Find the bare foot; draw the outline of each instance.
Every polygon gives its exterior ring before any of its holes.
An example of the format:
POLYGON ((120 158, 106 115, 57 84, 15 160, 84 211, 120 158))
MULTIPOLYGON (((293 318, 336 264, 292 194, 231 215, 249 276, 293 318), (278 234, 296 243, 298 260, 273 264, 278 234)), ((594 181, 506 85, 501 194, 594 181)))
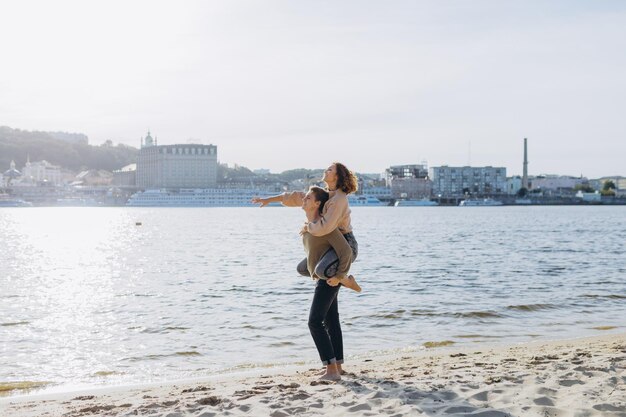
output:
POLYGON ((320 377, 319 380, 333 381, 337 381, 341 380, 341 375, 338 373, 326 373, 320 377))
POLYGON ((362 290, 358 283, 357 283, 355 278, 351 275, 346 278, 341 279, 340 281, 342 285, 357 292, 361 292, 362 290))
MULTIPOLYGON (((338 370, 338 371, 340 375, 345 375, 348 373, 345 370, 341 369, 338 370)), ((318 375, 322 376, 326 374, 327 372, 326 370, 322 370, 318 375)))

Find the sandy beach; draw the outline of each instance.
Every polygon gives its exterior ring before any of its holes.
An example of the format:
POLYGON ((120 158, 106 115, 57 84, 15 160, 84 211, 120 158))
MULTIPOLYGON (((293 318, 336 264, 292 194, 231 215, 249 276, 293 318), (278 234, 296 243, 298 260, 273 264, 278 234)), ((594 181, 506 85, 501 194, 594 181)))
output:
POLYGON ((0 399, 0 416, 124 416, 128 415, 181 416, 318 416, 411 416, 415 415, 476 416, 488 417, 505 416, 626 416, 626 333, 589 338, 551 342, 541 342, 493 347, 483 345, 460 349, 450 348, 426 349, 412 352, 350 360, 345 366, 347 373, 340 382, 318 382, 315 377, 321 369, 308 366, 263 369, 250 374, 225 374, 201 380, 146 386, 99 388, 77 392, 15 396, 0 399))

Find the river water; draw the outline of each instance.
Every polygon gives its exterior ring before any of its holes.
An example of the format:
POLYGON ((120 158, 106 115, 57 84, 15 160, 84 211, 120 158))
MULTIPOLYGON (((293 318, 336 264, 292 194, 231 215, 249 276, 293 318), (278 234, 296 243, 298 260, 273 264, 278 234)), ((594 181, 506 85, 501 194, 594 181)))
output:
MULTIPOLYGON (((305 217, 300 209, 274 208, 0 208, 0 392, 15 394, 10 387, 49 384, 56 387, 160 381, 207 376, 220 371, 316 360, 317 356, 307 325, 308 310, 315 282, 296 274, 295 267, 304 254, 298 232, 305 217)), ((520 342, 538 339, 559 339, 625 331, 626 322, 626 207, 493 207, 471 208, 447 207, 354 207, 352 218, 361 253, 351 269, 363 287, 361 295, 342 288, 340 295, 340 308, 347 361, 378 351, 421 349, 425 346, 520 342)))

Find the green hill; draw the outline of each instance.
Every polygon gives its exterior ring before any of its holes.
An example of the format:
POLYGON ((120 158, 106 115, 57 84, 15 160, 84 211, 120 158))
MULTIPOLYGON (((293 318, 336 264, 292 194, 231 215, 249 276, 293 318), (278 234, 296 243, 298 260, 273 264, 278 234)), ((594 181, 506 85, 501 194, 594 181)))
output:
MULTIPOLYGON (((9 167, 11 160, 15 161, 17 170, 21 170, 24 166, 28 156, 32 162, 46 160, 51 163, 73 171, 80 171, 88 169, 100 169, 112 171, 137 161, 138 149, 133 147, 121 144, 114 146, 110 140, 99 146, 86 145, 86 136, 81 134, 72 134, 61 132, 51 132, 29 131, 0 126, 0 172, 6 171, 9 167)), ((296 169, 285 171, 279 174, 256 175, 246 167, 236 165, 231 169, 225 164, 218 164, 218 182, 222 183, 237 182, 287 182, 299 179, 321 178, 324 169, 296 169)))
MULTIPOLYGON (((8 169, 11 160, 15 161, 17 169, 22 169, 29 155, 31 162, 45 160, 51 163, 75 171, 90 169, 116 170, 136 161, 138 149, 133 147, 121 144, 115 146, 109 141, 102 145, 96 146, 57 139, 54 137, 63 137, 63 132, 50 132, 28 131, 0 126, 0 172, 8 169)), ((82 136, 66 134, 68 136, 82 136)))

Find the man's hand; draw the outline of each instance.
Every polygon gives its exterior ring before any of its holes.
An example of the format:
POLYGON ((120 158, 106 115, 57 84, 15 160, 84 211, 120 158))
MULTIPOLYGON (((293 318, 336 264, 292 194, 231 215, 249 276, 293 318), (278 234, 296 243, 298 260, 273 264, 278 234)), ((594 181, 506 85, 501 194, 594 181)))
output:
POLYGON ((328 285, 334 287, 338 285, 339 285, 340 281, 338 278, 332 277, 333 278, 328 278, 326 281, 328 285))

